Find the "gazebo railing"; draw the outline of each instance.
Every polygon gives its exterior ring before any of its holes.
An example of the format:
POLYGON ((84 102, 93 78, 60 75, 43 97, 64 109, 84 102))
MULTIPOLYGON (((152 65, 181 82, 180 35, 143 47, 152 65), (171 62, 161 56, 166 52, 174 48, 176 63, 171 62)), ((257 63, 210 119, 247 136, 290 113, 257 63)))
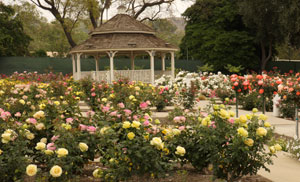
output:
MULTIPOLYGON (((114 80, 123 79, 128 79, 132 81, 140 81, 146 83, 150 83, 151 81, 151 70, 149 69, 145 69, 147 70, 114 70, 114 80)), ((82 71, 81 74, 81 78, 90 78, 99 81, 105 81, 110 82, 110 71, 108 70, 106 71, 82 71)), ((155 77, 156 79, 160 78, 163 74, 166 75, 171 75, 171 71, 167 70, 168 71, 155 71, 155 77)), ((74 77, 74 79, 78 78, 77 72, 74 77)))

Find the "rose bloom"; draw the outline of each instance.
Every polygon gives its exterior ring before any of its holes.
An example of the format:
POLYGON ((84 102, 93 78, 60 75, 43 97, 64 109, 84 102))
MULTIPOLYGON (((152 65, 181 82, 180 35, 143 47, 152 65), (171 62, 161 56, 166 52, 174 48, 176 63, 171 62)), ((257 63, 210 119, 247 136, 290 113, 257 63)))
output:
POLYGON ((131 140, 135 137, 135 134, 133 132, 129 132, 127 135, 128 139, 131 140))
POLYGON ((164 145, 164 144, 161 139, 160 137, 154 137, 150 142, 150 144, 156 146, 159 150, 162 149, 163 149, 164 145))
POLYGON ((274 148, 277 150, 275 151, 281 151, 282 149, 281 145, 277 144, 275 146, 274 144, 274 148))
POLYGON ((52 177, 60 177, 62 173, 62 168, 60 166, 56 165, 54 166, 50 169, 50 173, 52 177))
POLYGON ((35 127, 37 130, 41 130, 45 129, 45 125, 42 123, 38 123, 40 124, 35 125, 35 127))
POLYGON ((68 150, 64 148, 59 148, 56 152, 58 156, 59 157, 63 157, 67 155, 68 155, 68 150))
POLYGON ((259 117, 260 120, 266 121, 268 118, 266 115, 262 114, 260 114, 259 117))
POLYGON ((32 176, 36 175, 37 171, 37 166, 33 164, 29 164, 26 168, 26 173, 28 176, 32 176))
POLYGON ((36 145, 35 149, 38 150, 44 150, 46 148, 46 144, 42 142, 38 142, 36 145))
POLYGON ((129 121, 125 121, 122 126, 124 129, 130 128, 131 127, 131 123, 129 121))
POLYGON ((182 146, 177 146, 175 154, 182 156, 184 156, 186 152, 185 148, 181 147, 182 146))
POLYGON ((44 118, 45 116, 45 115, 44 111, 39 111, 37 112, 32 116, 36 119, 44 118))
POLYGON ((271 127, 271 124, 269 122, 265 122, 264 125, 264 126, 268 128, 269 127, 271 127))
POLYGON ((258 136, 266 136, 267 132, 268 131, 264 128, 262 127, 258 127, 260 128, 257 128, 256 133, 258 136))
POLYGON ((86 143, 80 142, 79 145, 79 149, 82 151, 80 152, 84 152, 88 150, 88 145, 86 143))
POLYGON ((245 140, 244 143, 249 146, 251 147, 252 145, 253 147, 254 141, 251 139, 249 138, 245 140))
POLYGON ((138 129, 139 129, 139 128, 141 124, 141 123, 137 121, 133 121, 131 125, 131 127, 138 129))
POLYGON ((241 115, 239 118, 239 121, 242 123, 246 123, 247 121, 247 117, 245 115, 241 115))
POLYGON ((52 155, 54 153, 53 150, 48 150, 48 149, 43 152, 47 155, 52 155))
POLYGON ((47 146, 47 150, 52 150, 52 151, 56 149, 56 146, 55 148, 54 143, 48 143, 47 146))
POLYGON ((35 138, 35 135, 34 134, 30 132, 26 132, 25 136, 26 136, 27 139, 31 140, 35 138))
POLYGON ((118 107, 122 108, 126 108, 125 107, 124 103, 120 103, 119 102, 118 107))
POLYGON ((73 118, 67 118, 66 121, 68 124, 73 124, 73 118))
POLYGON ((240 136, 247 137, 248 135, 247 129, 246 131, 245 129, 241 127, 237 129, 237 131, 240 136))

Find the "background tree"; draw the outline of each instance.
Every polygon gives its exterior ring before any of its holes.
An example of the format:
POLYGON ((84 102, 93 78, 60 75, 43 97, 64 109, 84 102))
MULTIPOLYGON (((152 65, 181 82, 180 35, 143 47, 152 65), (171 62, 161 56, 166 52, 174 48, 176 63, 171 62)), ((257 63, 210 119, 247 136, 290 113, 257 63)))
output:
POLYGON ((22 56, 28 54, 28 47, 30 40, 31 40, 29 36, 24 33, 23 28, 22 22, 20 20, 18 15, 17 17, 14 10, 11 6, 7 6, 0 2, 0 52, 0 56, 22 56))
POLYGON ((188 53, 189 56, 199 60, 205 64, 213 65, 214 70, 226 71, 225 66, 229 64, 233 66, 237 66, 241 65, 246 70, 255 69, 259 59, 256 55, 256 48, 253 36, 243 23, 242 18, 238 11, 237 0, 197 0, 194 5, 193 5, 185 11, 183 15, 186 19, 187 23, 185 31, 185 35, 180 46, 181 56, 186 57, 188 53))
POLYGON ((274 46, 284 44, 286 41, 298 46, 300 42, 300 27, 299 25, 300 21, 299 0, 239 0, 239 7, 240 13, 243 17, 244 22, 249 29, 254 33, 256 43, 259 44, 260 50, 260 67, 263 71, 266 67, 267 62, 271 60, 276 54, 274 51, 274 46))

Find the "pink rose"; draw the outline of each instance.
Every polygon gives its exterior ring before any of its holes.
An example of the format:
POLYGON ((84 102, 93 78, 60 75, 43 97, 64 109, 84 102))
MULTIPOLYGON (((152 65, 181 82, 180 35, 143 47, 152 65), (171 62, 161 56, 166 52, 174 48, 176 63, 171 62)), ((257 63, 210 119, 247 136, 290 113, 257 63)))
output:
POLYGON ((147 126, 151 123, 147 120, 145 121, 144 121, 143 125, 146 126, 147 126))
POLYGON ((146 102, 144 102, 140 104, 140 108, 143 110, 147 109, 148 105, 146 102))
POLYGON ((127 109, 124 110, 126 116, 128 116, 133 112, 131 110, 127 109))
POLYGON ((87 129, 87 126, 82 124, 80 124, 79 127, 81 131, 83 131, 87 129))
POLYGON ((73 124, 73 118, 67 118, 66 121, 68 124, 73 124))
POLYGON ((51 138, 51 142, 52 140, 53 142, 57 140, 60 136, 61 135, 55 135, 51 138))
POLYGON ((116 116, 117 115, 117 111, 114 111, 109 114, 111 116, 116 116))
POLYGON ((93 126, 88 126, 87 129, 87 131, 91 132, 89 133, 94 133, 96 130, 97 129, 93 126))
POLYGON ((92 92, 91 95, 93 97, 97 96, 96 95, 96 93, 92 92))
POLYGON ((180 125, 179 130, 181 130, 181 131, 185 129, 185 126, 181 126, 180 125))
POLYGON ((47 150, 51 150, 53 151, 57 148, 53 145, 56 145, 53 143, 48 143, 47 146, 47 150))
POLYGON ((16 112, 14 116, 17 117, 21 117, 21 113, 19 112, 17 112, 17 114, 16 112))
POLYGON ((34 124, 34 126, 37 122, 36 119, 32 118, 29 118, 25 121, 28 123, 34 124))
POLYGON ((103 105, 102 112, 107 113, 110 109, 110 107, 104 106, 103 105))
POLYGON ((123 108, 125 108, 125 105, 123 103, 119 103, 118 106, 118 107, 123 108))

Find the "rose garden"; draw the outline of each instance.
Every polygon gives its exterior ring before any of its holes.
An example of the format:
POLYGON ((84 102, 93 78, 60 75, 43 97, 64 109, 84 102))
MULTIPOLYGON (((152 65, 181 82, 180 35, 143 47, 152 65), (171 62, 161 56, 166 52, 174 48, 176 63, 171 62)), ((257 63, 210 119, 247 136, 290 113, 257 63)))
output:
POLYGON ((260 75, 256 74, 242 76, 217 74, 179 72, 173 81, 170 77, 164 76, 156 81, 155 85, 119 79, 111 84, 85 79, 75 82, 71 76, 58 74, 16 73, 8 77, 3 76, 0 81, 0 96, 1 102, 0 109, 1 141, 0 145, 1 181, 16 181, 20 180, 43 181, 75 181, 85 175, 91 175, 84 180, 122 181, 140 177, 156 180, 167 178, 174 171, 179 171, 187 166, 195 170, 200 174, 210 174, 213 180, 237 181, 248 175, 254 175, 262 168, 268 170, 266 165, 272 163, 272 156, 276 156, 276 152, 283 150, 292 154, 298 159, 300 154, 299 140, 285 140, 274 137, 274 128, 268 121, 268 117, 263 114, 257 114, 258 110, 262 110, 264 104, 267 111, 272 109, 272 100, 275 94, 279 94, 280 98, 279 107, 282 117, 291 118, 295 116, 292 112, 299 104, 300 96, 299 73, 280 74, 275 71, 260 75), (244 109, 254 108, 250 114, 236 116, 235 110, 231 110, 237 100, 244 109), (160 120, 151 115, 165 110, 169 109, 167 118, 160 120), (85 113, 80 110, 80 106, 83 102, 89 105, 90 110, 85 113), (204 107, 196 106, 205 99, 208 104, 204 107))

